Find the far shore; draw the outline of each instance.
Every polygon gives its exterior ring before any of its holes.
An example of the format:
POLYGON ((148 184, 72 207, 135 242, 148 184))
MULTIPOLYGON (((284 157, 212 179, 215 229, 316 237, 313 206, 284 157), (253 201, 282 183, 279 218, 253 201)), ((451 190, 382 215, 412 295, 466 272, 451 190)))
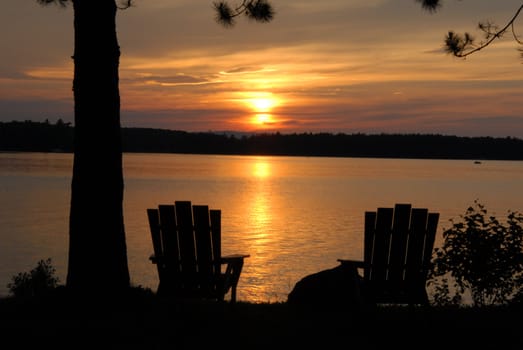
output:
MULTIPOLYGON (((159 153, 276 156, 337 157, 419 159, 453 159, 477 161, 492 160, 508 160, 519 161, 523 160, 523 139, 511 137, 471 137, 436 134, 396 134, 330 133, 326 132, 312 133, 308 132, 298 133, 222 131, 193 132, 152 128, 144 128, 122 127, 122 141, 123 153, 159 153)), ((56 124, 29 121, 0 123, 0 151, 57 152, 73 153, 73 126, 60 120, 56 124)))

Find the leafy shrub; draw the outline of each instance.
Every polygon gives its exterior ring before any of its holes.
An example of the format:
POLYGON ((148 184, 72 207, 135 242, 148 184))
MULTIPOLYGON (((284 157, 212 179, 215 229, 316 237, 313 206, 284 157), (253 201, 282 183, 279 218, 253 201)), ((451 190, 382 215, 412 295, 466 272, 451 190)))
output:
POLYGON ((52 265, 51 257, 46 260, 41 260, 38 262, 36 267, 29 272, 21 272, 11 278, 11 282, 7 284, 10 293, 16 297, 25 296, 34 296, 41 295, 57 287, 60 280, 55 275, 56 270, 52 265))
POLYGON ((506 304, 513 298, 519 299, 523 292, 523 217, 520 213, 509 211, 505 225, 492 216, 488 216, 485 207, 476 200, 473 206, 467 209, 465 215, 460 216, 462 220, 457 222, 451 219, 452 227, 443 232, 444 243, 441 248, 436 248, 432 260, 432 268, 429 272, 428 283, 434 287, 433 296, 433 302, 438 305, 454 305, 463 303, 462 296, 466 291, 470 293, 474 306, 506 304))

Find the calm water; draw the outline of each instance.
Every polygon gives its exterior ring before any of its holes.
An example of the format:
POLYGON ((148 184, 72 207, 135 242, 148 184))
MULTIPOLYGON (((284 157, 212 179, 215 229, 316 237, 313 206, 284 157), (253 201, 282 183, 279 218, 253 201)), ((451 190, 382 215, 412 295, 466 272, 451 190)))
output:
MULTIPOLYGON (((188 200, 222 210, 223 253, 248 253, 238 288, 238 299, 254 302, 271 302, 284 301, 296 282, 305 275, 336 266, 338 258, 362 258, 363 211, 405 202, 441 213, 438 235, 451 225, 449 218, 458 218, 477 199, 486 206, 489 213, 504 219, 508 210, 523 211, 523 162, 491 161, 476 164, 471 160, 417 160, 293 157, 133 154, 124 154, 125 194, 125 219, 130 272, 133 284, 155 289, 158 282, 155 266, 148 261, 152 248, 146 213, 147 208, 179 200, 188 200)), ((65 282, 68 239, 68 219, 72 162, 72 154, 20 153, 0 153, 0 295, 8 295, 7 283, 13 275, 33 268, 38 260, 51 257, 59 278, 65 282)))

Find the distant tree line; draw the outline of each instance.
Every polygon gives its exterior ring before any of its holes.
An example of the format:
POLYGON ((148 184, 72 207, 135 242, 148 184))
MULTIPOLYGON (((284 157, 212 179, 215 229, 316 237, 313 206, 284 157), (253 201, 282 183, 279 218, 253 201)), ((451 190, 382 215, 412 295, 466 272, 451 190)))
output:
POLYGON ((21 151, 44 152, 51 152, 55 151, 72 152, 73 146, 73 128, 70 123, 63 122, 63 119, 58 119, 55 124, 50 123, 47 118, 44 122, 22 121, 15 121, 4 123, 0 123, 0 151, 21 151))
MULTIPOLYGON (((149 128, 122 128, 123 152, 159 153, 259 155, 314 156, 349 157, 413 158, 432 159, 519 160, 523 160, 523 139, 508 137, 504 138, 484 137, 464 137, 433 134, 386 134, 302 133, 285 134, 279 133, 244 134, 209 132, 194 132, 149 128)), ((59 119, 55 124, 49 122, 17 121, 0 123, 0 151, 73 152, 73 126, 59 119)))

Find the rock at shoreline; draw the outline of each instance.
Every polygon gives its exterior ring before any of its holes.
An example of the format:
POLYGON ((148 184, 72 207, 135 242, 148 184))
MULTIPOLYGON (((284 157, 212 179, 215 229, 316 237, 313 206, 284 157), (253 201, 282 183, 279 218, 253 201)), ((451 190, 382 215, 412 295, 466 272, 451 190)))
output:
POLYGON ((361 282, 361 278, 358 274, 356 269, 341 265, 339 266, 312 274, 306 276, 297 282, 291 292, 289 293, 287 302, 291 305, 306 306, 331 307, 341 307, 358 308, 362 306, 363 302, 360 291, 361 282))

